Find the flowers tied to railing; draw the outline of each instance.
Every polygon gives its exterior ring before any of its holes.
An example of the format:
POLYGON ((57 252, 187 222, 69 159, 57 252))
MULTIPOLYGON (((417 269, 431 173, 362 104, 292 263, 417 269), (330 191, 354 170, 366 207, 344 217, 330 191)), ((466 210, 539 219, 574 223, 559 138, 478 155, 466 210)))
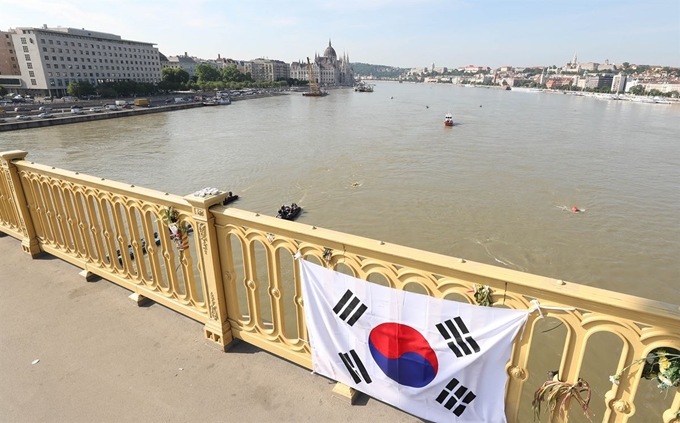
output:
POLYGON ((625 367, 617 374, 609 377, 611 382, 618 385, 621 377, 628 369, 637 364, 644 363, 642 373, 642 377, 648 380, 658 380, 658 388, 667 391, 672 388, 680 386, 680 351, 673 348, 666 348, 662 347, 651 351, 646 357, 635 360, 629 365, 625 367))
POLYGON ((560 416, 564 418, 568 413, 572 400, 577 402, 587 418, 591 421, 594 415, 590 409, 589 405, 592 395, 592 391, 590 385, 580 377, 576 383, 563 382, 558 380, 558 375, 555 375, 553 379, 546 381, 534 394, 534 398, 532 402, 532 407, 534 411, 534 420, 540 419, 541 406, 543 402, 547 402, 549 417, 552 423, 560 416))
POLYGON ((187 238, 188 228, 187 224, 179 219, 179 212, 172 207, 168 207, 165 211, 165 219, 170 231, 170 238, 175 242, 179 252, 181 253, 189 247, 187 238))

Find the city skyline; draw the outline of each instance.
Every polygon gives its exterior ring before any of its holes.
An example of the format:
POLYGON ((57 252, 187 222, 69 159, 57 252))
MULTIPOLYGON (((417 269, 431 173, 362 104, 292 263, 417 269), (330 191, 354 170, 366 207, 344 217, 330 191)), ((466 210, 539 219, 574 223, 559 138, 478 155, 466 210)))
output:
POLYGON ((411 0, 348 0, 344 2, 284 1, 219 2, 214 0, 199 0, 190 4, 173 0, 137 2, 127 0, 97 1, 67 0, 57 3, 41 0, 4 0, 0 29, 23 27, 73 27, 117 34, 125 39, 155 43, 165 56, 187 54, 211 60, 218 56, 246 60, 262 57, 292 62, 323 51, 330 38, 339 55, 349 54, 350 61, 402 67, 442 66, 457 67, 471 64, 495 67, 503 66, 564 65, 576 52, 581 62, 631 63, 680 67, 680 2, 659 0, 646 2, 634 1, 570 2, 568 6, 550 2, 527 2, 411 0))

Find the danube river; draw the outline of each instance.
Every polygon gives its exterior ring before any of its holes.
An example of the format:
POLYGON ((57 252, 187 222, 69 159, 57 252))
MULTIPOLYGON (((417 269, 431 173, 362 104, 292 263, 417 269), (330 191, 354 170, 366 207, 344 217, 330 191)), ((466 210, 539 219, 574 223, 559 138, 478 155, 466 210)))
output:
MULTIPOLYGON (((0 136, 0 150, 23 149, 36 162, 183 195, 208 186, 232 191, 242 197, 234 207, 273 216, 282 204, 296 202, 305 209, 297 221, 370 238, 653 299, 680 304, 680 106, 598 100, 568 95, 438 85, 378 83, 373 94, 336 89, 326 98, 307 98, 297 94, 237 102, 229 106, 204 108, 4 133, 0 136), (443 117, 452 112, 457 126, 444 128, 443 117), (572 206, 585 210, 581 213, 571 213, 572 206)), ((661 411, 669 406, 672 394, 663 399, 651 382, 641 385, 635 421, 658 421, 661 411)), ((564 327, 548 334, 563 341, 550 341, 549 353, 539 356, 529 386, 541 386, 544 370, 557 367, 564 337, 564 327)), ((604 352, 621 345, 609 338, 594 351, 589 348, 584 373, 604 368, 614 374, 617 364, 604 352)), ((593 407, 599 417, 604 411, 602 393, 611 388, 608 379, 590 380, 596 389, 593 407)), ((531 420, 529 395, 522 415, 531 420)), ((545 321, 546 332, 557 323, 545 321)))
POLYGON ((236 207, 273 216, 282 203, 296 202, 304 207, 300 222, 471 260, 680 304, 680 106, 640 104, 554 94, 437 85, 378 83, 373 94, 334 89, 326 98, 307 98, 298 94, 236 102, 232 106, 204 108, 4 133, 0 138, 0 150, 24 149, 32 161, 183 195, 210 185, 242 195, 236 207), (445 129, 442 117, 451 111, 457 126, 445 129), (572 205, 586 212, 570 213, 572 205))

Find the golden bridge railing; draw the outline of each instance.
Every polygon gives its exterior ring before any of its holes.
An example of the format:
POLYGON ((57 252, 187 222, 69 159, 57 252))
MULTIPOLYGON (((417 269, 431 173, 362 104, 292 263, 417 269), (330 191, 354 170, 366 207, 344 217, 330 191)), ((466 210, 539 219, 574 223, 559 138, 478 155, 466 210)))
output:
MULTIPOLYGON (((678 306, 440 255, 221 206, 224 195, 202 198, 191 196, 180 197, 26 162, 24 152, 0 153, 0 226, 0 230, 22 240, 23 249, 31 254, 46 251, 204 323, 206 337, 226 347, 234 336, 311 369, 299 270, 294 255, 371 282, 437 297, 474 303, 474 285, 489 285, 493 306, 528 310, 536 299, 544 308, 531 314, 522 336, 515 342, 511 359, 507 365, 506 410, 509 422, 527 421, 533 392, 545 379, 546 366, 554 366, 561 381, 574 382, 583 376, 599 391, 591 405, 602 422, 655 421, 676 422, 680 404, 680 388, 666 396, 642 397, 642 366, 632 366, 615 385, 608 378, 636 360, 661 347, 680 349, 680 312, 678 306), (195 233, 189 237, 189 248, 180 252, 170 239, 163 215, 168 206, 180 211, 180 219, 192 225, 195 233), (602 334, 611 337, 603 345, 602 334), (598 364, 588 364, 598 355, 598 364), (118 262, 116 250, 123 252, 118 262)), ((574 406, 569 421, 582 421, 574 406)))
POLYGON ((23 210, 15 209, 25 222, 20 232, 2 219, 0 229, 21 239, 24 250, 34 255, 41 251, 45 251, 124 287, 145 298, 151 299, 206 324, 206 333, 222 345, 232 340, 223 338, 225 330, 214 322, 219 321, 218 314, 224 314, 215 300, 222 295, 215 292, 216 285, 212 263, 217 262, 206 247, 208 205, 200 198, 193 198, 189 201, 178 196, 37 164, 23 160, 26 152, 14 151, 0 154, 0 165, 4 170, 0 184, 3 195, 10 195, 12 199, 1 204, 18 204, 23 210), (164 214, 169 207, 178 211, 178 222, 183 222, 200 234, 198 246, 193 237, 188 233, 178 242, 171 240, 168 222, 164 214))

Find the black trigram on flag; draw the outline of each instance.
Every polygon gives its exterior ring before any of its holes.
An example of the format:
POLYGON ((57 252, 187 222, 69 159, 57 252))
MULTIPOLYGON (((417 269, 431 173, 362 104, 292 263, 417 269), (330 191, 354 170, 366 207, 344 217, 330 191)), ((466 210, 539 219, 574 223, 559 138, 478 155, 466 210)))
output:
POLYGON ((462 337, 470 332, 468 330, 461 317, 455 317, 453 320, 449 319, 442 323, 436 324, 436 327, 444 339, 448 341, 447 345, 455 353, 457 357, 461 357, 464 355, 469 355, 480 351, 480 347, 471 336, 462 337))
POLYGON ((363 364, 357 355, 355 350, 350 350, 349 353, 340 353, 338 354, 345 365, 349 373, 353 379, 356 384, 358 384, 362 382, 363 379, 369 385, 372 381, 370 377, 363 364))
POLYGON ((453 413, 458 417, 462 415, 466 408, 476 397, 476 395, 466 387, 461 384, 456 378, 453 378, 440 393, 436 399, 436 401, 444 406, 448 411, 453 409, 453 413))
POLYGON ((339 316, 341 320, 345 321, 348 325, 353 326, 356 321, 360 318, 367 309, 367 306, 361 303, 359 299, 348 289, 343 296, 335 306, 333 309, 334 313, 339 316))

